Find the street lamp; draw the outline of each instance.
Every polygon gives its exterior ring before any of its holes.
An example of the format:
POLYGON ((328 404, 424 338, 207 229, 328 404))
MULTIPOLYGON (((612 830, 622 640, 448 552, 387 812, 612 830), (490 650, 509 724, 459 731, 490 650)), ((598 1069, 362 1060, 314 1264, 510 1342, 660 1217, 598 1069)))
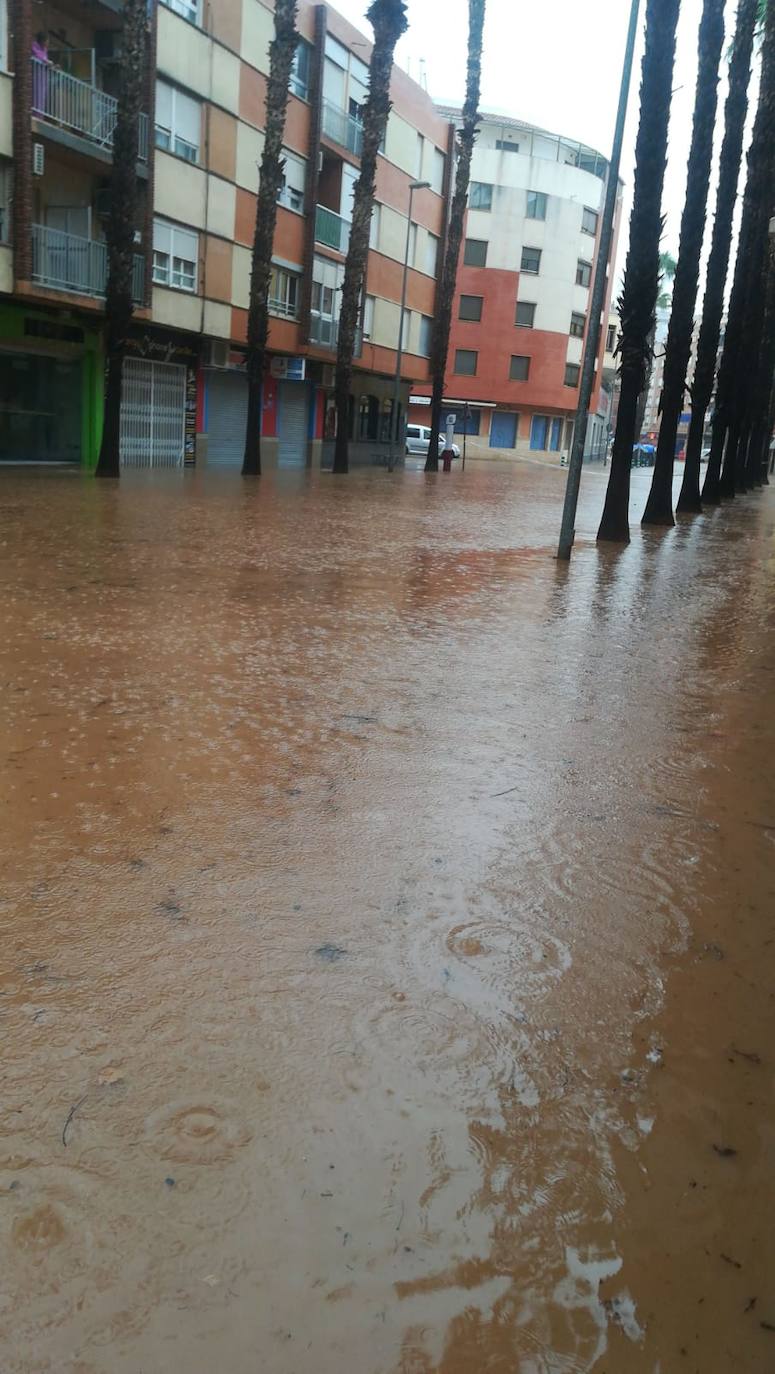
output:
POLYGON ((414 193, 422 189, 429 189, 431 184, 427 181, 413 181, 409 187, 409 200, 406 241, 403 269, 402 289, 395 376, 394 381, 393 409, 391 419, 391 431, 388 467, 391 472, 395 464, 395 456, 399 438, 399 409, 404 326, 406 310, 406 300, 412 220, 412 208, 414 193))

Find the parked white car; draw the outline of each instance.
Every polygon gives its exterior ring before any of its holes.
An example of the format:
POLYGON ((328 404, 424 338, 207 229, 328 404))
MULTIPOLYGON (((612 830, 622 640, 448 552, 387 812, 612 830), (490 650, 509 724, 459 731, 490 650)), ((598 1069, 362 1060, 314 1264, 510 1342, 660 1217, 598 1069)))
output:
MULTIPOLYGON (((429 451, 431 431, 429 427, 409 423, 406 430, 406 453, 422 456, 427 456, 429 451)), ((445 447, 445 436, 440 433, 439 438, 439 454, 441 455, 445 447)), ((452 448, 453 454, 456 459, 460 457, 460 447, 454 442, 452 448)))

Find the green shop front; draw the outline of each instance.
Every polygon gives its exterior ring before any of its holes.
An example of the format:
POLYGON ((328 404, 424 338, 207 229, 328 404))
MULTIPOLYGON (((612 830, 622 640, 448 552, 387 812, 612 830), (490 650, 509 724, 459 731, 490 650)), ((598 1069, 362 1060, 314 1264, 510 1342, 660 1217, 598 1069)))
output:
POLYGON ((15 304, 0 304, 0 463, 64 463, 94 467, 98 457, 102 418, 103 364, 101 331, 88 322, 66 312, 51 313, 15 304))

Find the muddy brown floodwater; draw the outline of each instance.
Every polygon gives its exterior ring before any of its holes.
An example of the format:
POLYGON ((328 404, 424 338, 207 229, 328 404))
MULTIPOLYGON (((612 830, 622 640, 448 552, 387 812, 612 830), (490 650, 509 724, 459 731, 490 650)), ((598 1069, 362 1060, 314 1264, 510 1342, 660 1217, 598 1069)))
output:
POLYGON ((604 491, 600 474, 586 474, 571 571, 553 562, 564 474, 524 464, 429 478, 420 473, 207 481, 197 476, 124 479, 118 487, 52 471, 1 473, 3 834, 1 927, 0 1364, 3 1374, 515 1374, 770 1374, 775 1368, 775 863, 772 684, 775 658, 775 489, 662 534, 639 532, 626 552, 598 551, 592 541, 604 491))

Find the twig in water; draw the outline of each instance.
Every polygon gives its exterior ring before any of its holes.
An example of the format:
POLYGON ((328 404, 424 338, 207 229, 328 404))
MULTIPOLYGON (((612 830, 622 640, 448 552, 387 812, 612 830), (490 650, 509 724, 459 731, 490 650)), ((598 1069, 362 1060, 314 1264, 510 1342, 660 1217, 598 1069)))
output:
POLYGON ((521 784, 516 784, 516 785, 494 794, 490 794, 491 798, 497 798, 508 794, 518 790, 521 784))
POLYGON ((62 1140, 63 1146, 67 1147, 67 1131, 77 1111, 86 1099, 87 1094, 81 1097, 71 1108, 66 1119, 62 1132, 62 1140))

